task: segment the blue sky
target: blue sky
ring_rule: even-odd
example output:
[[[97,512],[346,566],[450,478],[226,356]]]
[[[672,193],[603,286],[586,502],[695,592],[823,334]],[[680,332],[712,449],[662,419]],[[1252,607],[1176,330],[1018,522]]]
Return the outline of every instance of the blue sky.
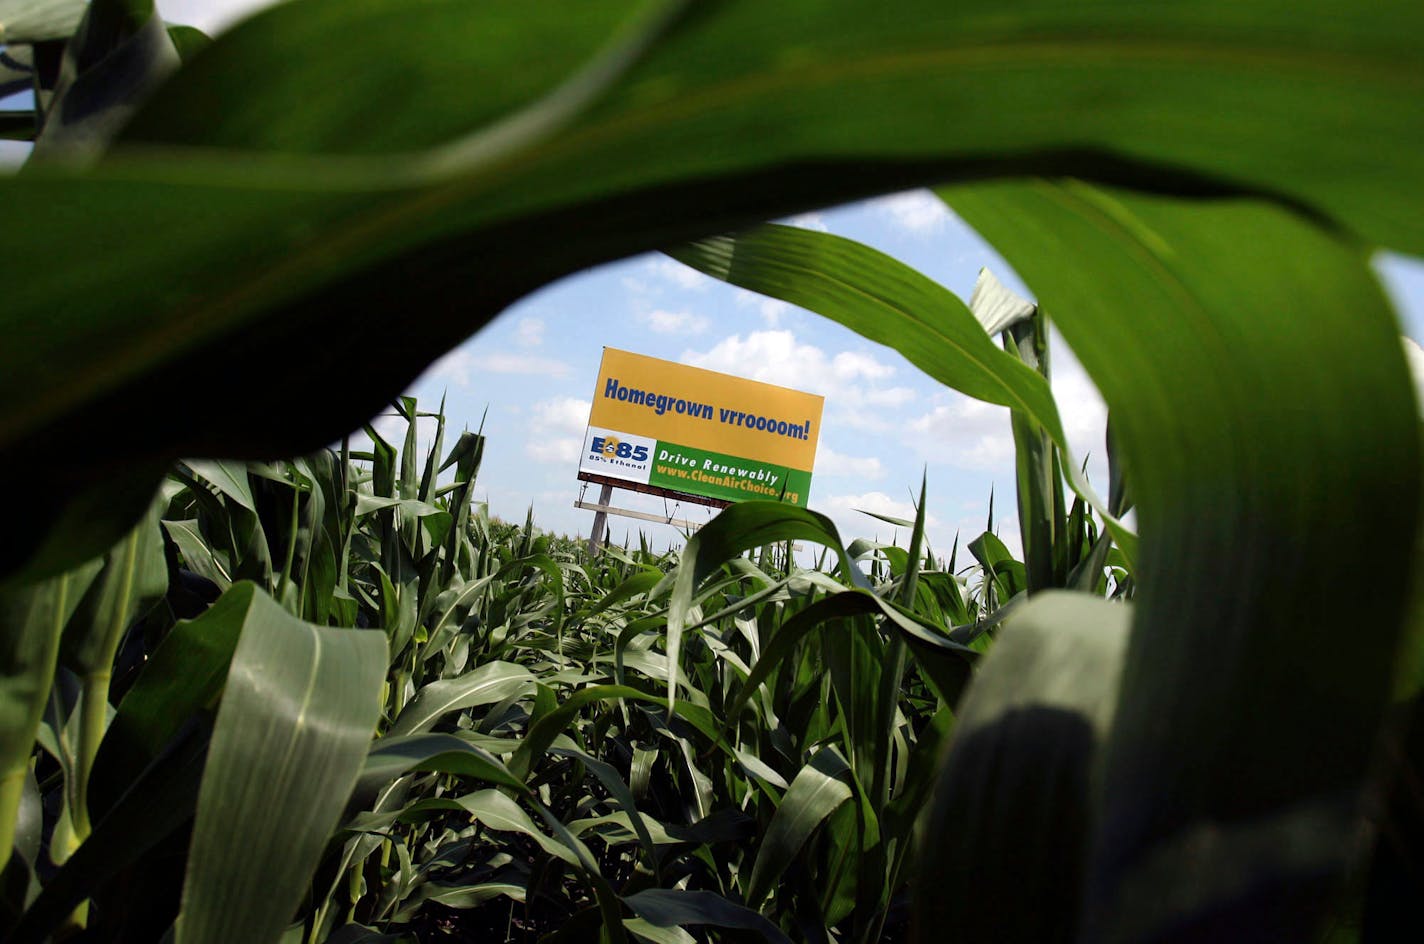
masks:
[[[606,345],[826,395],[826,402],[810,506],[833,517],[847,542],[854,537],[890,539],[896,529],[858,511],[909,517],[922,472],[927,473],[929,534],[933,548],[945,555],[957,531],[967,540],[983,529],[991,487],[996,495],[996,529],[1013,549],[1018,545],[1013,503],[1013,451],[1007,411],[961,397],[931,381],[898,354],[810,313],[718,283],[659,255],[643,255],[557,281],[516,304],[463,345],[431,366],[409,390],[432,410],[443,394],[452,427],[476,426],[488,407],[486,457],[476,494],[499,517],[520,521],[531,504],[541,528],[586,536],[593,514],[575,508],[578,458],[602,348]],[[788,222],[853,238],[896,256],[967,299],[980,268],[987,266],[1012,288],[1030,295],[1001,259],[927,191],[915,191],[796,217]],[[1105,411],[1096,391],[1060,340],[1054,339],[1054,389],[1076,457],[1089,456],[1089,477],[1106,488],[1102,441]],[[1391,257],[1380,259],[1380,271],[1400,310],[1406,336],[1424,338],[1424,263]],[[158,0],[165,17],[216,33],[264,0]],[[712,516],[710,509],[619,491],[614,505],[703,522]],[[624,519],[610,520],[615,541],[644,530],[658,549],[681,542],[674,527]],[[390,416],[375,421],[384,434],[400,436],[400,421]],[[1416,376],[1424,376],[1424,352],[1412,346]]]
[[[936,384],[898,354],[814,314],[722,284],[655,253],[600,267],[559,281],[516,304],[464,345],[433,365],[410,391],[432,406],[444,393],[451,418],[474,423],[489,406],[487,460],[477,492],[501,518],[520,519],[532,504],[538,524],[556,532],[586,535],[593,515],[571,507],[581,490],[575,474],[601,351],[606,345],[823,394],[826,401],[810,505],[835,519],[843,537],[892,538],[896,530],[859,510],[910,518],[922,471],[929,477],[927,510],[932,547],[946,555],[957,531],[967,541],[984,528],[991,487],[996,495],[996,529],[1012,549],[1019,547],[1013,497],[1013,447],[1007,410],[970,400]],[[1010,269],[984,242],[928,191],[913,191],[795,217],[785,222],[855,238],[908,263],[967,299],[981,267],[987,266],[1018,291],[1030,294]],[[1089,460],[1089,477],[1104,489],[1103,434],[1106,413],[1099,395],[1060,338],[1055,337],[1053,386],[1075,455]],[[1379,268],[1417,338],[1424,323],[1424,266],[1410,260],[1386,259]],[[710,510],[618,490],[615,506],[705,521]],[[615,540],[644,529],[660,548],[681,539],[675,528],[634,521],[610,522]]]
[[[946,554],[957,529],[971,537],[984,527],[991,487],[999,496],[997,517],[1006,538],[1012,538],[1012,444],[1007,411],[969,400],[940,387],[898,354],[814,314],[722,284],[655,253],[607,265],[557,282],[519,302],[471,340],[433,365],[411,390],[433,406],[444,394],[450,416],[475,423],[489,405],[487,458],[478,492],[502,518],[520,518],[532,503],[538,523],[549,530],[586,535],[593,515],[571,507],[582,486],[574,479],[601,352],[606,345],[821,394],[826,398],[810,506],[833,517],[846,537],[892,538],[895,529],[857,510],[911,518],[922,469],[929,479],[928,515],[932,544]],[[909,263],[967,298],[981,266],[989,266],[1022,290],[1006,266],[932,195],[920,190],[797,217],[786,222],[857,238]],[[1076,363],[1066,359],[1057,365],[1054,385],[1076,453],[1089,456],[1093,477],[1105,482],[1101,442],[1105,412],[1098,396]],[[712,514],[702,507],[617,490],[614,505],[703,522]],[[660,547],[680,539],[677,529],[635,521],[611,522],[615,540],[643,528]],[[401,422],[385,421],[393,434]]]

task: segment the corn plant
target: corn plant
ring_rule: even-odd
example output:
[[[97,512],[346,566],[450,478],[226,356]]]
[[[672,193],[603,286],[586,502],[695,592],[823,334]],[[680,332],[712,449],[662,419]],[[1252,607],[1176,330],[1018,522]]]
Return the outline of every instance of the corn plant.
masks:
[[[305,0],[276,7],[207,45],[139,0],[4,4],[5,82],[32,81],[35,109],[4,118],[5,132],[36,141],[25,172],[2,180],[7,298],[0,361],[0,465],[14,505],[0,556],[0,824],[7,934],[28,941],[69,926],[134,939],[265,941],[415,927],[420,910],[497,899],[569,903],[555,934],[685,941],[685,926],[868,941],[896,921],[915,779],[906,773],[959,714],[916,861],[945,880],[914,900],[922,929],[1008,940],[1291,939],[1313,935],[1362,834],[1392,705],[1418,688],[1402,650],[1417,565],[1418,419],[1392,313],[1367,263],[1374,248],[1420,253],[1422,22],[1418,3],[1106,3],[1084,7],[823,0],[532,4]],[[658,247],[731,281],[786,295],[900,351],[945,384],[1014,411],[1025,537],[1021,577],[988,538],[970,550],[987,574],[972,619],[1002,627],[980,670],[957,625],[925,617],[918,548],[879,595],[822,518],[738,505],[689,543],[674,572],[632,550],[615,563],[555,561],[528,542],[500,558],[460,500],[440,510],[408,459],[373,444],[366,514],[350,464],[272,463],[340,440],[394,398],[420,369],[528,291],[585,266]],[[750,227],[762,220],[912,184],[929,184],[1016,268],[1104,394],[1113,417],[1113,449],[1142,527],[1133,535],[1067,454],[1032,321],[1001,350],[962,301],[863,248]],[[1099,552],[1105,531],[1132,606],[1054,593]],[[789,539],[824,543],[831,577],[768,568],[743,553]],[[1319,603],[1319,587],[1366,587],[1344,615]],[[1076,500],[1101,531],[1086,553],[1070,522]],[[383,354],[357,385],[343,381],[376,336]],[[601,600],[570,601],[569,590],[616,573]],[[481,671],[509,676],[498,702],[480,702]],[[522,836],[514,853],[485,855],[492,832]],[[724,803],[755,824],[720,831]],[[749,598],[771,614],[744,631]],[[653,823],[631,812],[646,783]],[[1062,830],[1026,830],[1024,810]],[[845,646],[794,646],[833,632]]]
[[[294,837],[292,868],[315,868],[316,892],[296,910],[301,936],[314,941],[367,928],[427,932],[453,911],[464,928],[504,925],[506,934],[668,938],[680,924],[750,928],[768,939],[843,932],[865,941],[904,921],[905,869],[935,759],[972,654],[946,637],[946,616],[968,621],[975,609],[922,543],[923,519],[911,523],[911,549],[860,544],[844,549],[824,519],[751,504],[708,527],[684,558],[715,578],[680,604],[672,603],[677,559],[636,550],[556,563],[531,523],[498,529],[483,514],[464,514],[482,440],[467,434],[444,460],[454,480],[439,483],[440,433],[423,459],[416,455],[417,404],[399,402],[408,430],[400,450],[369,430],[372,451],[334,450],[289,463],[182,463],[145,526],[121,546],[125,554],[148,535],[158,610],[125,612],[112,619],[135,664],[115,687],[113,722],[92,732],[55,707],[41,728],[31,789],[61,797],[61,815],[44,848],[26,853],[39,878],[17,903],[16,940],[31,940],[69,924],[107,935],[152,937],[177,915],[179,926],[219,927],[273,885],[269,875],[207,903],[218,882],[210,858],[227,838],[266,832],[261,784],[205,794],[204,751],[226,765],[271,770],[275,759],[236,733],[262,716],[232,675],[269,662],[298,617],[340,623],[340,608],[312,609],[314,592],[345,602],[344,616],[385,634],[386,667],[377,733],[337,821],[331,803],[347,794],[327,781],[293,811],[312,817],[320,800],[335,831]],[[781,544],[744,559],[736,551],[754,521],[819,539],[832,549],[840,578],[797,566]],[[137,818],[158,846],[95,866],[136,815],[123,787],[130,777],[173,805]],[[670,607],[693,616],[676,660],[666,655]],[[105,825],[71,834],[67,810],[84,808]],[[671,716],[660,690],[666,677],[677,680]],[[341,575],[319,564],[323,536]],[[97,744],[87,753],[64,746],[77,723],[75,740]],[[195,673],[191,685],[173,688],[180,664]],[[268,640],[251,656],[237,648],[247,638]],[[72,716],[93,714],[86,687]],[[85,798],[94,753],[98,788]],[[197,831],[183,855],[188,817]],[[446,554],[459,562],[442,583]]]

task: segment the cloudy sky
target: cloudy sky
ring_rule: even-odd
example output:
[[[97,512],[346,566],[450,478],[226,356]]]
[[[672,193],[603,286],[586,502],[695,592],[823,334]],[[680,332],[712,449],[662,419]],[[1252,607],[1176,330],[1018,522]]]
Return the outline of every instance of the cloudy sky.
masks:
[[[895,528],[860,512],[909,517],[922,473],[927,475],[930,542],[943,555],[958,532],[967,540],[983,529],[991,488],[998,497],[996,529],[1012,548],[1018,545],[1013,503],[1013,451],[1007,411],[961,397],[934,383],[897,354],[811,313],[718,283],[660,255],[639,256],[564,279],[524,299],[456,350],[433,365],[409,389],[429,409],[443,397],[452,427],[475,427],[486,412],[487,451],[477,494],[498,516],[519,521],[532,504],[538,525],[553,532],[587,535],[593,514],[572,507],[581,493],[577,465],[602,348],[609,346],[822,394],[827,398],[809,504],[834,518],[845,537],[892,538]],[[860,240],[906,262],[967,299],[980,268],[987,266],[1012,288],[1030,295],[1009,267],[929,193],[917,191],[803,215],[787,222]],[[1055,338],[1053,385],[1075,453],[1089,460],[1089,477],[1106,489],[1102,439],[1105,411],[1096,391],[1060,340]],[[1424,264],[1382,258],[1379,269],[1401,309],[1404,334],[1424,338]],[[159,0],[164,17],[216,33],[266,0]],[[710,519],[710,509],[620,491],[613,500],[618,506],[699,521]],[[680,532],[668,526],[616,518],[611,523],[616,541],[643,529],[659,549],[680,541]],[[385,434],[399,436],[400,421],[390,416],[376,421]],[[1424,353],[1415,345],[1410,355],[1424,368]]]
[[[479,492],[502,518],[521,517],[531,503],[542,526],[561,533],[587,534],[593,514],[571,507],[582,489],[575,477],[601,352],[605,345],[820,394],[826,397],[810,505],[832,516],[847,536],[891,538],[895,529],[858,511],[913,518],[911,499],[925,470],[929,481],[928,512],[932,542],[946,553],[957,529],[971,536],[984,528],[990,489],[1010,498],[1013,448],[1007,412],[948,392],[898,355],[814,314],[722,284],[660,255],[647,254],[561,280],[516,305],[467,343],[435,364],[411,389],[426,404],[447,396],[447,412],[458,421],[475,422],[489,406],[487,458]],[[889,252],[967,297],[981,266],[988,265],[1017,285],[1010,271],[932,195],[922,190],[798,217],[787,222],[856,238]],[[1075,362],[1063,361],[1056,373],[1055,388],[1077,451],[1099,474],[1104,410],[1095,391]],[[703,522],[713,513],[703,507],[617,491],[614,505]],[[675,528],[632,521],[611,523],[615,539],[644,528],[660,547],[680,538]],[[998,504],[1006,538],[1013,534],[1012,501]]]
[[[892,538],[896,529],[860,511],[910,518],[922,472],[928,476],[928,520],[932,546],[946,555],[957,531],[967,541],[984,528],[991,488],[997,496],[996,529],[1012,549],[1019,545],[1013,503],[1013,447],[1007,410],[967,399],[938,385],[897,354],[814,314],[722,284],[660,255],[644,255],[566,278],[523,300],[458,349],[433,365],[411,390],[426,404],[447,395],[447,411],[456,422],[475,423],[489,407],[487,457],[478,493],[500,517],[519,520],[532,504],[538,524],[556,532],[587,535],[593,514],[571,507],[582,490],[575,477],[601,352],[605,345],[822,394],[827,399],[809,504],[835,519],[844,537]],[[930,193],[915,191],[800,216],[785,222],[855,238],[908,263],[967,299],[981,267],[987,266],[1015,290],[1031,295],[1004,262]],[[1095,389],[1061,340],[1055,337],[1053,386],[1076,457],[1089,460],[1089,477],[1106,490],[1103,454],[1104,407]],[[1424,337],[1424,265],[1390,258],[1380,265],[1414,337]],[[614,505],[699,521],[711,517],[707,509],[619,491]],[[630,520],[611,523],[615,540],[644,529],[660,548],[681,538],[673,527]]]

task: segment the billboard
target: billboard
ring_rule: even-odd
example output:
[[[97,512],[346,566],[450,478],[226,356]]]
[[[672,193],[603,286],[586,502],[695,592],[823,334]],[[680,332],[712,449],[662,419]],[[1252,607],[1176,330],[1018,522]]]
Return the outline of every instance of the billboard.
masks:
[[[698,496],[724,500],[771,499],[806,506],[824,400],[821,396],[605,347],[595,388],[579,471]]]

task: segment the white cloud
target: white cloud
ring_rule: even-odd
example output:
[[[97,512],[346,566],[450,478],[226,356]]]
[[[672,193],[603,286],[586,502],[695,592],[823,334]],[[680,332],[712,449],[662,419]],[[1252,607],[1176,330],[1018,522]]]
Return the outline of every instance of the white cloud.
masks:
[[[885,469],[880,459],[874,456],[866,457],[849,456],[838,452],[821,443],[818,447],[814,467],[817,475],[842,475],[856,478],[877,480],[885,477]]]
[[[846,351],[837,354],[833,359],[831,365],[837,379],[844,381],[854,380],[862,377],[873,380],[887,377],[894,373],[894,368],[881,363],[868,355]]]
[[[644,295],[649,293],[653,290],[651,285],[645,280],[630,276],[625,276],[621,279],[621,283],[628,292],[635,295]]]
[[[911,421],[908,428],[913,435],[907,443],[925,460],[966,468],[1000,468],[1012,465],[1014,450],[1009,410],[954,394],[950,400]]]
[[[829,358],[821,348],[798,342],[791,330],[782,329],[751,332],[744,338],[738,334],[725,338],[706,352],[687,351],[681,356],[684,363],[825,395],[835,395],[838,399],[863,398],[864,394],[846,387],[847,382],[856,379],[878,380],[892,375],[895,369],[864,353],[841,352]]]
[[[680,359],[683,363],[826,396],[825,426],[880,435],[906,426],[902,408],[916,397],[914,391],[905,386],[881,387],[879,381],[894,374],[896,369],[872,354],[848,351],[832,355],[815,345],[800,343],[791,330],[763,330],[727,337],[705,351],[687,350]]]
[[[869,202],[870,206],[887,217],[901,228],[917,235],[928,235],[938,232],[954,217],[951,211],[937,196],[926,190],[914,190],[883,197]]]
[[[432,365],[425,375],[425,379],[443,379],[460,386],[469,386],[472,377],[487,373],[563,377],[570,373],[569,365],[556,359],[512,352],[502,352],[474,353],[468,345],[450,352]]]
[[[494,352],[487,355],[480,355],[472,358],[473,365],[476,369],[493,373],[524,374],[539,376],[566,376],[570,371],[569,366],[564,362],[551,358],[501,352]]]
[[[708,318],[685,311],[674,312],[660,309],[638,315],[639,319],[653,331],[660,334],[699,334],[705,331],[709,323]]]
[[[905,443],[927,461],[970,469],[1013,470],[1014,452],[1010,414],[1007,409],[947,391],[938,404],[908,423],[912,435]],[[1105,441],[1107,408],[1096,387],[1056,332],[1049,343],[1053,352],[1052,390],[1075,463],[1090,459],[1089,476],[1094,482],[1106,482]]]
[[[560,397],[538,402],[532,406],[532,426],[538,431],[556,431],[582,434],[587,425],[591,407],[589,400],[572,397]]]
[[[889,388],[868,390],[864,395],[865,402],[872,405],[889,407],[902,406],[915,398],[916,394],[911,388],[901,386]]]
[[[791,308],[790,304],[782,300],[760,295],[745,289],[737,288],[734,297],[736,304],[741,307],[755,306],[767,327],[772,328],[779,328],[781,316]]]
[[[519,321],[516,330],[516,339],[519,344],[530,347],[541,345],[544,338],[545,324],[542,319],[535,317],[525,317]]]
[[[558,437],[545,439],[532,439],[526,442],[526,454],[538,461],[555,463],[577,463],[582,450],[583,441],[581,437]]]
[[[1075,462],[1081,465],[1086,457],[1088,461],[1088,476],[1101,493],[1107,482],[1106,442],[1107,407],[1096,387],[1061,336],[1055,329],[1050,336],[1053,374],[1052,389]]]
[[[427,370],[425,379],[443,379],[461,386],[469,385],[469,372],[471,367],[472,355],[465,348],[461,347],[451,351],[432,364]]]
[[[825,233],[830,231],[822,213],[816,212],[807,212],[790,217],[780,221],[786,225],[804,229],[817,231]]]
[[[692,268],[665,256],[660,256],[648,262],[650,274],[683,290],[704,291],[713,284],[718,284],[717,281]]]
[[[537,461],[550,463],[571,464],[577,463],[582,450],[584,432],[587,426],[591,401],[574,397],[555,397],[532,404],[527,425],[526,454]]]
[[[687,351],[680,360],[687,364],[737,375],[764,382],[825,394],[835,386],[825,353],[818,347],[797,342],[790,330],[769,330],[749,333],[744,340],[740,334],[727,337],[705,352]]]
[[[1052,390],[1075,461],[1081,463],[1085,457],[1104,459],[1107,409],[1100,393],[1080,365],[1066,358],[1059,358],[1054,364]]]

